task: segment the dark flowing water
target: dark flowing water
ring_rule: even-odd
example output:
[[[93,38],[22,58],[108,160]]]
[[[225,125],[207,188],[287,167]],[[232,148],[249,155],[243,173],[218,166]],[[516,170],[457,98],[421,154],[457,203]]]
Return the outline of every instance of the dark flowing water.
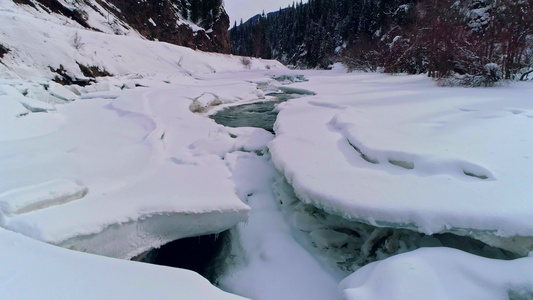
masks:
[[[218,234],[214,234],[180,239],[164,245],[157,249],[152,250],[142,256],[135,259],[135,260],[147,263],[184,269],[190,270],[196,272],[211,281],[215,280],[218,274],[216,262],[217,257],[224,249],[225,245],[229,245],[229,232],[227,231]]]
[[[269,96],[273,96],[277,98],[276,100],[255,103],[229,107],[222,110],[211,116],[210,116],[216,123],[230,127],[255,127],[262,128],[273,133],[273,127],[278,113],[275,109],[275,105],[294,97],[292,95],[279,93],[281,94],[269,94]]]

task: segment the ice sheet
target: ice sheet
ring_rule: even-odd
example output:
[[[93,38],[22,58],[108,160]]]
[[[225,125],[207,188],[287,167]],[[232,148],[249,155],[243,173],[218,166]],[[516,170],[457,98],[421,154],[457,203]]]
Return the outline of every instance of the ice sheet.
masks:
[[[532,139],[533,123],[527,114],[533,107],[530,97],[533,87],[530,83],[491,89],[438,88],[424,76],[393,76],[374,74],[327,74],[306,75],[311,80],[296,85],[317,92],[317,96],[297,99],[278,107],[281,111],[275,124],[276,138],[268,145],[276,167],[283,172],[301,200],[343,217],[375,225],[408,228],[429,234],[450,231],[460,234],[472,235],[485,241],[525,255],[533,248],[532,239],[513,242],[515,236],[533,237],[533,205],[530,184],[533,180]],[[487,236],[506,237],[506,242],[492,240]]]

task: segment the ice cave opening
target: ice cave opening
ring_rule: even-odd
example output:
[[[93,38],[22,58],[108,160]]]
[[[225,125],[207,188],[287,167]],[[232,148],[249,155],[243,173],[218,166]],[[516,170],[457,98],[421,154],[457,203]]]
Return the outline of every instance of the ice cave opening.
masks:
[[[217,261],[221,253],[225,251],[229,245],[229,241],[230,235],[228,230],[220,233],[179,239],[164,245],[159,248],[151,250],[133,259],[141,262],[170,267],[190,270],[196,272],[210,281],[214,283],[220,272]]]

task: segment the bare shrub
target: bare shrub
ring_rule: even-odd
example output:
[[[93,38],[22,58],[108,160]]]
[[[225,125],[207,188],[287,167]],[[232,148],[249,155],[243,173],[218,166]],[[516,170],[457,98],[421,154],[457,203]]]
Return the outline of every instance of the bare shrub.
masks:
[[[79,51],[80,50],[84,47],[85,44],[83,43],[82,38],[78,32],[76,32],[73,36],[72,41],[73,45],[75,48],[75,49]]]
[[[249,57],[242,57],[241,60],[242,65],[246,68],[249,69],[251,68],[252,61],[251,60]]]

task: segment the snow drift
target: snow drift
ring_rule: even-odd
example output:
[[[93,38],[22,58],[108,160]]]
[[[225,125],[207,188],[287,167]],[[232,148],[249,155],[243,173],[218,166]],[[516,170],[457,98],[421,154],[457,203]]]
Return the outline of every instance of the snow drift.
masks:
[[[340,299],[349,300],[363,299],[368,300],[391,299],[465,299],[531,299],[533,288],[533,271],[533,258],[525,258],[513,261],[506,261],[492,260],[471,255],[457,250],[445,248],[426,248],[396,256],[380,262],[376,262],[366,266],[342,281],[339,287]]]
[[[15,233],[0,228],[0,238],[2,246],[2,254],[4,258],[0,260],[0,285],[3,297],[10,299],[146,299],[154,298],[161,299],[245,299],[240,297],[226,293],[212,286],[208,281],[197,274],[190,271],[106,258],[67,250],[36,241]]]

